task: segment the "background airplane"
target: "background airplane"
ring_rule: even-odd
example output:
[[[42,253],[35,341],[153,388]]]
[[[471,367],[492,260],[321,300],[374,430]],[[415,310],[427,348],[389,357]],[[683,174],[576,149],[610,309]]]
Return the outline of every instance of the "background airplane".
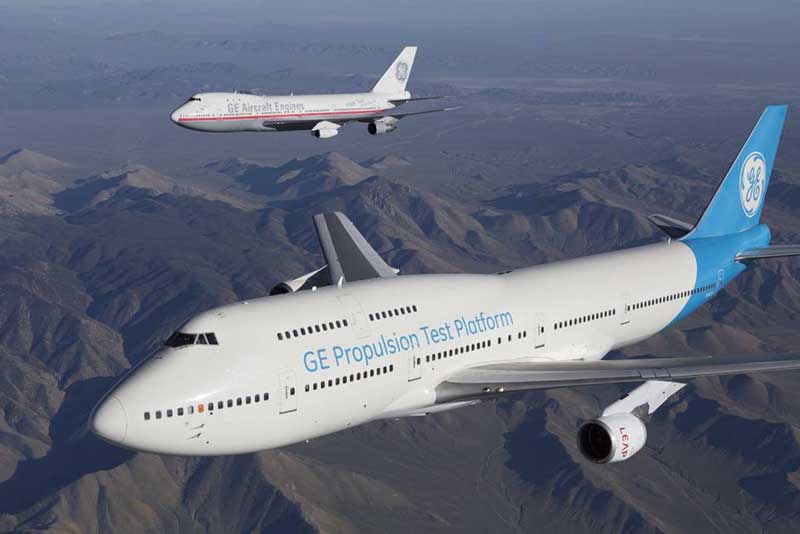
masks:
[[[418,47],[405,47],[370,91],[365,93],[273,96],[252,94],[247,92],[219,93],[199,93],[194,95],[172,113],[170,117],[175,124],[194,130],[210,132],[277,131],[311,130],[312,135],[319,138],[328,138],[336,136],[340,127],[348,122],[355,121],[368,123],[368,132],[373,135],[383,134],[395,130],[400,119],[407,116],[452,110],[453,107],[404,112],[394,111],[397,107],[410,101],[431,99],[440,97],[425,97],[413,98],[406,88]]]
[[[478,403],[517,391],[625,382],[643,382],[578,429],[580,453],[595,463],[626,461],[646,444],[646,419],[692,377],[800,369],[799,355],[719,356],[603,360],[610,351],[644,340],[682,319],[715,296],[756,260],[800,254],[800,246],[770,246],[770,229],[759,221],[787,108],[773,105],[766,109],[696,225],[661,216],[651,218],[670,237],[666,242],[491,275],[456,274],[397,276],[342,213],[318,214],[314,220],[327,266],[274,287],[272,296],[213,309],[193,318],[167,340],[165,348],[135,368],[100,402],[91,420],[91,429],[106,440],[137,450],[184,455],[213,455],[243,453],[292,444],[375,420],[424,415]]]

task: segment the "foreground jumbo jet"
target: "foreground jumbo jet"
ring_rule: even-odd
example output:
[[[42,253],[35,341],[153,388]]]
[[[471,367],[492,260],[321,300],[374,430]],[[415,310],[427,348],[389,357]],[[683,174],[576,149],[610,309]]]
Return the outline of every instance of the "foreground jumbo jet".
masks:
[[[190,320],[167,340],[164,349],[135,367],[100,403],[91,417],[91,430],[107,440],[132,449],[178,455],[218,455],[250,452],[292,444],[376,420],[425,415],[474,404],[518,391],[627,382],[642,383],[578,429],[578,444],[584,456],[597,463],[627,460],[645,445],[646,419],[669,397],[693,377],[800,369],[800,355],[718,356],[603,360],[608,352],[645,339],[676,323],[710,300],[754,262],[767,258],[800,255],[800,246],[770,246],[770,229],[759,221],[787,107],[768,107],[695,226],[663,216],[650,217],[670,238],[656,244],[492,275],[454,274],[397,276],[397,271],[385,263],[344,215],[339,212],[316,215],[314,221],[327,266],[274,287],[271,296],[212,309]]]
[[[310,130],[313,136],[320,138],[329,138],[338,134],[339,128],[347,122],[356,121],[368,123],[368,130],[371,135],[383,134],[394,130],[401,118],[413,115],[452,110],[453,107],[404,112],[397,111],[397,107],[410,101],[431,99],[441,97],[426,97],[412,98],[406,87],[416,53],[418,47],[405,47],[369,93],[269,96],[252,94],[245,92],[223,93],[200,93],[193,96],[171,114],[171,120],[179,126],[206,132],[279,131]]]

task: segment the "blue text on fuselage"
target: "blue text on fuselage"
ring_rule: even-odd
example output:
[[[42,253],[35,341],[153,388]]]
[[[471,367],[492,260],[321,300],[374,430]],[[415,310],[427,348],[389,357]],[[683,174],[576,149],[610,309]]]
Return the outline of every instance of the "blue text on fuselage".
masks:
[[[303,356],[304,368],[311,373],[351,365],[360,365],[369,366],[373,360],[379,359],[426,346],[432,346],[509,327],[514,324],[513,315],[507,311],[493,314],[479,313],[468,319],[463,315],[435,326],[421,325],[414,331],[399,335],[394,332],[390,335],[380,334],[378,338],[372,341],[350,346],[335,345],[306,351]]]

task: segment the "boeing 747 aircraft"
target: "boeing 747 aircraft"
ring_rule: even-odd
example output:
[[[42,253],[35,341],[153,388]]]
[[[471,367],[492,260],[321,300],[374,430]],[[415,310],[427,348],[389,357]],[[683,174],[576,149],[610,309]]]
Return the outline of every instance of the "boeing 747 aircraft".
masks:
[[[694,377],[800,369],[800,354],[732,355],[604,360],[608,352],[643,340],[676,323],[707,302],[756,261],[800,254],[800,246],[770,245],[770,228],[759,222],[787,107],[770,105],[764,113],[699,220],[693,225],[663,216],[650,217],[668,236],[665,242],[491,275],[461,274],[397,275],[342,213],[323,213],[313,218],[327,265],[311,273],[276,285],[269,296],[209,310],[190,320],[169,338],[161,350],[132,369],[103,399],[91,417],[91,430],[108,441],[136,450],[179,455],[220,455],[252,452],[300,442],[376,420],[423,415],[459,408],[525,390],[630,382],[640,384],[579,428],[577,435],[580,451],[591,461],[601,463],[628,460],[646,444],[646,418]]]
[[[406,87],[418,47],[405,47],[370,92],[347,94],[267,96],[243,92],[225,93],[196,93],[171,114],[171,120],[178,125],[195,130],[210,132],[236,132],[251,131],[258,132],[308,130],[317,138],[330,138],[338,134],[339,128],[347,122],[356,121],[367,123],[368,132],[373,135],[383,134],[395,130],[400,119],[412,115],[452,110],[454,107],[402,112],[397,110],[398,106],[414,100],[424,100],[441,97],[428,97],[412,98]]]

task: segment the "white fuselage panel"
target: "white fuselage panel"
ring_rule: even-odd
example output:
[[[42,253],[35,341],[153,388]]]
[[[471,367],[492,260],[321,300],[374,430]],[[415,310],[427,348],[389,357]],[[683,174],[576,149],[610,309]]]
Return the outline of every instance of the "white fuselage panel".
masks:
[[[314,125],[324,121],[335,123],[353,120],[366,120],[396,107],[388,101],[393,96],[371,93],[271,96],[242,93],[202,93],[194,96],[172,113],[171,118],[176,124],[190,129],[213,132],[264,131],[311,129]]]
[[[435,404],[435,387],[450,374],[472,365],[523,359],[602,359],[609,350],[643,340],[668,326],[685,308],[697,280],[697,263],[689,246],[674,241],[524,269],[501,275],[416,275],[376,279],[238,303],[205,312],[181,328],[187,333],[214,333],[220,344],[166,348],[134,370],[111,394],[122,404],[127,420],[122,444],[136,449],[187,455],[244,453],[294,443],[381,418],[415,414]]]

